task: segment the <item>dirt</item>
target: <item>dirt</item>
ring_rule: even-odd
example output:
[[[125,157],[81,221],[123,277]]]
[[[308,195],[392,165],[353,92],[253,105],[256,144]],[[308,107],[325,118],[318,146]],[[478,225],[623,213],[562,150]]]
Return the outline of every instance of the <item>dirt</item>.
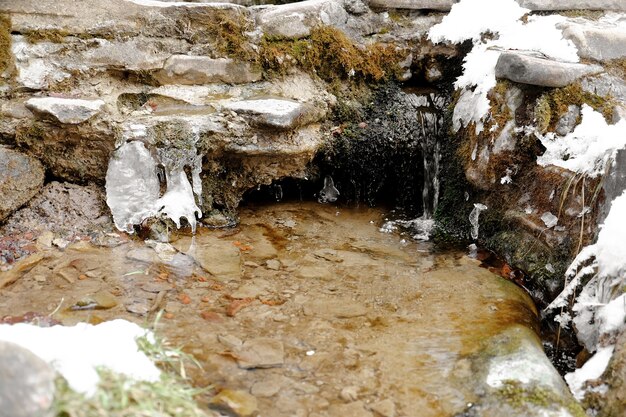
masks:
[[[141,241],[120,233],[111,234],[103,247],[80,241],[64,249],[40,247],[36,254],[17,263],[11,271],[0,273],[0,316],[18,316],[30,311],[69,325],[83,320],[94,323],[121,317],[150,326],[158,312],[164,310],[156,331],[197,358],[203,369],[187,369],[196,386],[213,385],[214,393],[225,390],[243,391],[254,397],[259,415],[276,417],[311,416],[411,416],[449,416],[463,412],[468,403],[478,400],[472,375],[470,359],[483,349],[485,340],[513,326],[536,327],[536,312],[528,296],[512,283],[498,277],[461,252],[438,252],[428,243],[413,242],[404,236],[378,231],[386,216],[381,210],[301,202],[242,208],[240,226],[226,230],[201,229],[194,238],[188,232],[173,233],[171,244]]]

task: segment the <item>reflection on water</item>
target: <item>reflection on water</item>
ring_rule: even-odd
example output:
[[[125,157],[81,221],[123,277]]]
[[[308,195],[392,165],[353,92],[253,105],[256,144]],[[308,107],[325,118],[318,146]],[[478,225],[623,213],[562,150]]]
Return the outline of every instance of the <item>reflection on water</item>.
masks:
[[[240,226],[231,230],[200,230],[194,238],[181,232],[168,244],[112,237],[108,248],[77,244],[62,252],[49,252],[11,286],[1,291],[0,315],[17,315],[29,311],[48,313],[62,305],[55,317],[66,324],[85,320],[98,321],[121,317],[148,324],[160,309],[166,310],[158,329],[174,344],[181,345],[200,360],[204,371],[191,371],[196,383],[249,391],[259,400],[260,416],[368,415],[372,407],[395,408],[395,415],[446,416],[461,412],[477,398],[474,362],[485,347],[485,341],[511,329],[536,327],[536,313],[530,299],[516,286],[496,276],[460,252],[436,253],[428,243],[407,242],[399,235],[379,232],[385,216],[380,210],[340,208],[312,203],[282,204],[242,209]],[[80,302],[85,306],[95,303],[98,309],[71,309]]]

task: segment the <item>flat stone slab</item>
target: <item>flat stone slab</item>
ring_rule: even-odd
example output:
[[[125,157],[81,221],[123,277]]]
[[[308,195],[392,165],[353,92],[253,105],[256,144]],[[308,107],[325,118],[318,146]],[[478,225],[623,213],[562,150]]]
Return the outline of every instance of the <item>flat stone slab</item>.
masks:
[[[88,120],[100,112],[105,103],[103,100],[93,100],[75,99],[51,97],[45,97],[43,98],[32,98],[25,102],[26,107],[37,115],[53,119],[64,124],[79,124]]]
[[[503,78],[520,83],[548,87],[564,87],[574,82],[581,77],[602,72],[603,70],[601,66],[556,61],[529,55],[524,53],[504,52],[500,56],[496,65],[495,72],[497,78]]]
[[[264,126],[287,130],[300,126],[311,120],[314,116],[311,106],[291,100],[275,98],[260,99],[244,100],[225,104],[224,107],[239,114],[247,116],[256,124]]]
[[[347,22],[348,18],[348,14],[343,6],[343,1],[329,0],[309,0],[271,7],[258,8],[258,13],[256,17],[257,24],[266,35],[290,38],[299,38],[308,36],[311,32],[312,28],[319,25],[341,26]]]
[[[577,23],[569,23],[564,25],[563,32],[564,38],[571,40],[578,49],[578,55],[582,58],[587,58],[601,61],[605,61],[622,58],[626,57],[626,20],[620,25],[607,23],[591,22],[583,24]]]
[[[601,10],[626,11],[626,3],[622,0],[516,0],[523,7],[533,10]]]
[[[162,84],[200,85],[214,83],[227,83],[238,84],[255,82],[261,80],[262,76],[260,69],[253,68],[253,66],[246,62],[241,62],[228,58],[211,58],[204,56],[173,55],[165,63],[163,69],[155,74],[155,78]]]
[[[456,0],[370,0],[369,5],[373,8],[405,9],[419,10],[423,9],[428,10],[432,10],[449,11],[454,4],[459,2]]]
[[[0,222],[16,210],[27,202],[39,192],[43,186],[44,178],[44,170],[42,164],[36,159],[17,151],[0,146],[0,197]]]

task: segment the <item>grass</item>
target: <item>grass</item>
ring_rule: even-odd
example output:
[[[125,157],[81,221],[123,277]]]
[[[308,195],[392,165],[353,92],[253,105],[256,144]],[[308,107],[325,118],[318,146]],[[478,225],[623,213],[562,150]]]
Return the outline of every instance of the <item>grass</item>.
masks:
[[[210,415],[198,406],[197,400],[198,396],[209,391],[212,387],[198,388],[192,387],[187,378],[185,369],[187,365],[200,366],[194,358],[178,349],[169,348],[164,340],[156,337],[153,343],[144,337],[137,340],[139,348],[163,370],[160,380],[156,382],[132,381],[126,377],[103,369],[99,370],[100,380],[98,389],[92,397],[88,398],[70,389],[64,379],[59,377],[56,382],[56,393],[53,406],[55,417],[170,417],[205,417]]]
[[[0,77],[6,75],[10,77],[13,73],[14,66],[13,63],[13,57],[11,51],[11,21],[8,15],[0,14]]]
[[[45,41],[55,43],[61,43],[65,42],[65,38],[70,35],[68,31],[57,29],[47,29],[49,30],[30,31],[23,34],[28,42],[33,44]]]

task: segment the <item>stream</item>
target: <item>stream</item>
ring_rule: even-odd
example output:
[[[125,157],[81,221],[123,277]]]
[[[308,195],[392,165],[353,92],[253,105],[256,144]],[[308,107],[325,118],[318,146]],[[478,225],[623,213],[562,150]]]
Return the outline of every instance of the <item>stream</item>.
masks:
[[[143,325],[152,325],[160,311],[156,333],[194,356],[202,367],[187,370],[195,385],[249,393],[258,403],[259,416],[285,417],[290,416],[404,416],[505,415],[514,407],[504,394],[511,383],[538,384],[562,396],[567,390],[543,353],[536,331],[538,324],[536,308],[523,290],[480,266],[480,262],[460,251],[438,250],[430,243],[413,241],[403,234],[380,231],[387,218],[381,209],[347,207],[309,202],[281,203],[243,207],[240,212],[241,222],[235,229],[199,229],[194,237],[189,231],[172,232],[170,244],[139,240],[124,234],[109,234],[98,247],[86,242],[73,243],[64,250],[44,249],[17,264],[10,273],[17,274],[15,283],[0,290],[0,317],[34,312],[52,317],[67,325],[83,321],[94,323],[121,317]],[[562,403],[554,400],[555,413]]]

